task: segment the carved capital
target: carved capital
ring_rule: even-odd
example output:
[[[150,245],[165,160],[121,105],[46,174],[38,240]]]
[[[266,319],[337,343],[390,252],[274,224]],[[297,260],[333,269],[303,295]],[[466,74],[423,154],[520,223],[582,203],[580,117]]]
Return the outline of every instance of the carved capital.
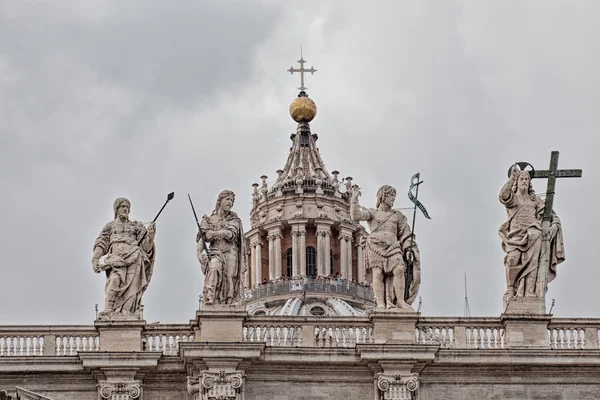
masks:
[[[221,372],[202,371],[201,376],[192,377],[188,377],[188,382],[187,386],[189,394],[194,395],[196,399],[209,400],[243,400],[242,389],[244,382],[244,375],[240,371],[232,372],[219,371]]]
[[[141,381],[120,381],[116,382],[100,381],[98,385],[99,387],[99,392],[101,399],[120,400],[132,400],[141,398]]]
[[[339,235],[339,237],[340,240],[346,240],[344,241],[351,242],[352,240],[352,236],[348,234],[343,234]]]
[[[379,391],[381,400],[413,400],[419,386],[418,374],[412,374],[408,375],[377,373],[377,387]]]

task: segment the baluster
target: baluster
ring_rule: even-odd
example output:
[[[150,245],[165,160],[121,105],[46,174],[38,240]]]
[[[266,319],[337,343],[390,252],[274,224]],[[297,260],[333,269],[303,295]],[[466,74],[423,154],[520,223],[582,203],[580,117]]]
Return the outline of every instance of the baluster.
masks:
[[[247,342],[248,340],[247,335],[248,331],[248,327],[246,326],[245,325],[242,329],[242,340],[243,342]]]

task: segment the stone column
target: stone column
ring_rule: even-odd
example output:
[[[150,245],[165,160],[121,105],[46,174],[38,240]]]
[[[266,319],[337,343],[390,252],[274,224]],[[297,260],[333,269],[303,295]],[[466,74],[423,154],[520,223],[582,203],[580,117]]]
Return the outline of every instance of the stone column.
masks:
[[[292,245],[292,261],[293,277],[306,276],[306,225],[309,220],[303,219],[296,219],[288,221],[291,225]]]
[[[330,256],[331,252],[331,242],[330,244],[331,236],[331,231],[325,231],[324,234],[324,238],[323,240],[324,244],[324,248],[325,270],[325,274],[326,276],[330,274],[331,270]]]
[[[256,268],[255,272],[256,284],[260,284],[262,281],[262,240],[258,239],[256,242],[255,247],[256,247],[255,252],[256,261],[255,262]]]
[[[339,228],[340,250],[340,271],[344,279],[352,279],[352,250],[351,246],[352,240],[352,236],[354,228],[353,226],[341,223]]]
[[[299,241],[298,232],[294,230],[290,231],[292,238],[292,277],[299,276],[299,260],[298,255]]]
[[[275,277],[277,278],[281,277],[282,273],[282,251],[281,246],[282,234],[278,232],[275,236],[275,245],[274,243],[275,251]]]
[[[274,280],[280,277],[282,273],[281,268],[281,224],[278,222],[266,225],[263,228],[268,231],[269,249],[269,279]]]
[[[275,275],[275,270],[274,272],[275,266],[275,239],[273,235],[268,235],[269,256],[268,260],[269,272],[269,277],[270,281],[275,279],[274,273]]]
[[[300,243],[299,247],[300,271],[300,276],[304,277],[308,276],[306,274],[306,231],[307,230],[303,229],[299,231],[299,239]]]
[[[323,232],[322,232],[317,229],[316,235],[317,239],[316,258],[317,256],[316,262],[317,260],[317,274],[319,275],[323,275],[324,263],[323,255],[324,251],[324,245],[323,241],[324,237]]]
[[[347,244],[346,235],[341,234],[339,235],[340,245],[340,272],[343,278],[347,279],[348,275],[347,268]]]
[[[356,240],[357,258],[357,274],[358,272],[357,280],[360,284],[365,281],[365,271],[364,248],[361,240],[362,236],[358,235]]]
[[[250,258],[251,264],[250,266],[252,277],[249,287],[255,286],[256,282],[256,251],[254,242],[250,243],[251,254]]]
[[[352,238],[351,234],[346,236],[347,244],[346,246],[347,250],[347,275],[346,279],[350,281],[353,279],[352,257]]]
[[[330,267],[329,269],[330,261],[330,250],[329,237],[330,239],[332,221],[328,220],[315,220],[317,240],[317,271],[319,275],[325,276],[329,275]]]

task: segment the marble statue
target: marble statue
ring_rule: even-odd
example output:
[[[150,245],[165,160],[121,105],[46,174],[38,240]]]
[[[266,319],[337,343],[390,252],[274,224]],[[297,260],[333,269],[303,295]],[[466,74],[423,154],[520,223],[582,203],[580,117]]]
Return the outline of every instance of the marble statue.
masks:
[[[358,187],[353,188],[350,210],[352,220],[359,221],[367,221],[370,231],[365,244],[365,268],[367,276],[367,281],[371,280],[377,303],[377,307],[391,309],[395,308],[412,310],[411,306],[417,295],[420,284],[420,255],[418,247],[407,221],[407,217],[400,211],[392,209],[396,195],[396,191],[392,186],[384,185],[377,192],[376,209],[366,209],[359,206],[358,201],[360,194]]]
[[[131,202],[125,198],[117,198],[113,204],[114,220],[107,223],[104,227],[94,243],[93,250],[92,266],[96,274],[105,271],[107,278],[105,289],[105,310],[100,313],[100,317],[141,317],[141,304],[142,296],[148,286],[152,275],[155,258],[155,246],[154,242],[156,227],[154,223],[147,228],[140,221],[129,221]]]
[[[546,202],[536,195],[532,186],[529,172],[520,169],[516,164],[512,169],[511,175],[500,191],[499,200],[506,208],[508,220],[500,226],[499,232],[502,242],[502,248],[506,254],[504,259],[507,287],[505,299],[509,300],[515,297],[541,297],[545,293],[539,293],[537,286],[537,277],[540,264],[543,237],[542,224],[542,218]],[[547,234],[550,241],[550,259],[547,279],[548,283],[556,277],[556,266],[564,260],[564,250],[562,232],[560,219],[553,210],[551,223]]]
[[[224,190],[218,196],[215,208],[210,216],[204,216],[200,224],[201,231],[197,233],[197,254],[202,270],[205,276],[203,295],[203,304],[208,305],[217,304],[236,305],[243,296],[244,284],[244,275],[247,270],[246,250],[245,241],[241,220],[236,213],[232,211],[235,199],[235,195],[232,191]],[[211,244],[209,248],[204,244]],[[204,251],[207,247],[208,252]]]

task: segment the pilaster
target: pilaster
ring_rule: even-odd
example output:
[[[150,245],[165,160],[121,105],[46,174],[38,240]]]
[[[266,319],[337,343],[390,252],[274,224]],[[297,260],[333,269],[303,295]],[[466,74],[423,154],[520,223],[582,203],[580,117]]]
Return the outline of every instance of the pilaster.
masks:
[[[306,226],[309,220],[305,219],[296,219],[288,221],[291,227],[292,243],[292,258],[293,276],[297,277],[306,275]]]
[[[319,220],[315,220],[317,240],[317,273],[323,276],[326,276],[330,274],[330,246],[331,226],[334,222],[330,220]]]

